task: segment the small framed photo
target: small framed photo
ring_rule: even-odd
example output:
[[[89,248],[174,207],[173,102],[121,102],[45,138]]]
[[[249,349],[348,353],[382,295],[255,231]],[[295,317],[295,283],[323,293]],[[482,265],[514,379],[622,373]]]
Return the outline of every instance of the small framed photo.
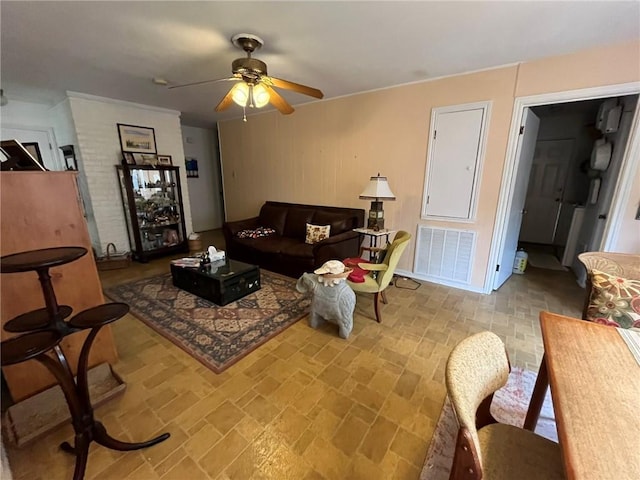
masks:
[[[133,156],[136,165],[146,165],[157,166],[158,162],[158,157],[154,154],[138,153],[134,153]]]
[[[123,163],[129,165],[135,165],[136,163],[133,153],[129,152],[123,152]]]
[[[140,153],[157,154],[154,128],[129,125],[125,124],[117,124],[121,147],[122,152]]]
[[[158,155],[157,158],[157,164],[160,166],[171,166],[172,164],[172,157],[169,155]]]

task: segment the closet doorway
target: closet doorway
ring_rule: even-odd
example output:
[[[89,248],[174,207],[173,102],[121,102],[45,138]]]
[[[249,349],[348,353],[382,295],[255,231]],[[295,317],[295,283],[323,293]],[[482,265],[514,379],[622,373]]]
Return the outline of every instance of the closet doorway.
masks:
[[[638,109],[638,84],[610,87],[516,99],[512,128],[496,223],[496,234],[492,247],[491,257],[496,263],[496,270],[488,272],[485,293],[498,288],[510,277],[517,247],[527,247],[545,262],[557,269],[570,268],[577,274],[579,283],[584,283],[584,273],[576,259],[581,251],[602,250],[615,233],[621,209],[626,201],[623,194],[628,188],[639,161],[626,155],[630,137],[639,136],[636,117]],[[526,135],[521,135],[520,120],[529,111],[540,119],[531,168],[520,158],[521,144]],[[599,161],[597,166],[592,165],[593,148],[607,144],[596,150],[600,153],[610,149],[609,163],[603,168],[602,155],[595,155]],[[599,116],[606,115],[605,124]]]

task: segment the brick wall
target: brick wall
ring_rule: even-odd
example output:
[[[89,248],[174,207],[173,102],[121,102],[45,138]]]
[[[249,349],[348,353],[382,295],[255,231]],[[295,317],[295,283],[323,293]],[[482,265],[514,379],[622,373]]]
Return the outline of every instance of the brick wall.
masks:
[[[86,178],[98,238],[91,238],[99,254],[105,251],[108,243],[114,243],[119,251],[129,250],[130,248],[115,165],[121,162],[120,144],[116,123],[121,123],[154,128],[158,154],[172,155],[174,165],[180,166],[180,172],[187,234],[192,231],[192,224],[186,175],[179,112],[160,108],[69,92],[69,101],[78,143],[78,153]]]
[[[73,145],[78,169],[78,185],[81,197],[83,211],[87,224],[92,244],[97,251],[100,251],[99,235],[96,223],[89,191],[86,173],[78,147],[75,125],[74,126],[69,97],[53,107],[49,111],[50,117],[59,146],[69,145]],[[58,154],[63,158],[62,152]],[[66,165],[62,159],[61,164]]]

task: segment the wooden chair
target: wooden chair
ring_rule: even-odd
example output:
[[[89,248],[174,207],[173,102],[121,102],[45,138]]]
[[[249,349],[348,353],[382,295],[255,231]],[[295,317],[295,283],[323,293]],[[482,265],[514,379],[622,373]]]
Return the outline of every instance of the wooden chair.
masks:
[[[399,260],[411,237],[409,233],[405,231],[398,231],[393,240],[388,246],[381,263],[359,263],[358,267],[369,272],[364,278],[364,282],[358,283],[347,280],[348,285],[356,292],[369,293],[374,293],[374,306],[377,323],[381,323],[380,302],[387,303],[384,291],[392,280],[396,268]]]
[[[505,347],[499,337],[491,332],[481,332],[462,340],[451,352],[446,367],[446,384],[449,396],[459,423],[459,427],[450,479],[454,480],[505,479],[540,479],[548,480],[564,478],[560,449],[557,444],[531,432],[514,426],[497,423],[489,411],[494,392],[506,385],[510,369]]]

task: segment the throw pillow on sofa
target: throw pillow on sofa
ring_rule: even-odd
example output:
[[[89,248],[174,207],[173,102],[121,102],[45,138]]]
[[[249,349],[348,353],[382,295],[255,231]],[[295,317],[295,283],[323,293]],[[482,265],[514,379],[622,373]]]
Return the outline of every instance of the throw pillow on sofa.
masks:
[[[330,234],[330,225],[320,226],[306,223],[306,234],[305,243],[309,244],[313,244],[329,238]]]
[[[627,279],[596,270],[591,270],[591,279],[592,285],[586,319],[594,322],[617,327],[628,328],[640,328],[640,281]]]
[[[274,229],[269,227],[258,227],[254,230],[250,229],[245,229],[237,232],[236,236],[239,238],[258,238],[263,237],[270,236],[276,233]]]

